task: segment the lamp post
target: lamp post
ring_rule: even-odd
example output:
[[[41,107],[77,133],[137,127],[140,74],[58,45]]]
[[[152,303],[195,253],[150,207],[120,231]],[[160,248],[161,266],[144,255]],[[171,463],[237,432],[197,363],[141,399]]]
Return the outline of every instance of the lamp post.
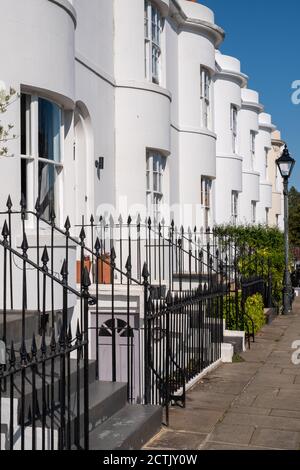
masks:
[[[283,190],[284,198],[284,235],[285,257],[284,285],[283,290],[283,314],[286,315],[292,310],[292,288],[290,275],[289,270],[289,248],[288,225],[288,182],[295,164],[295,160],[291,157],[288,150],[287,145],[285,145],[282,155],[275,161],[277,165],[283,180],[284,192]]]

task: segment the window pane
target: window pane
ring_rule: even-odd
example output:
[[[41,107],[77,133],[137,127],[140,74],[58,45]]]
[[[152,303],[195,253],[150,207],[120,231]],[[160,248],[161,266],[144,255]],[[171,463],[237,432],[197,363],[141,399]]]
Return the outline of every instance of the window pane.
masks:
[[[157,192],[158,190],[159,192],[158,185],[158,175],[159,174],[155,173],[153,175],[153,190]]]
[[[41,207],[41,211],[43,218],[50,219],[51,210],[55,210],[55,193],[56,173],[56,169],[54,165],[45,163],[43,162],[39,162],[38,168],[39,198]]]
[[[21,159],[21,193],[25,198],[25,199],[27,203],[27,164],[28,164],[26,159]]]
[[[148,3],[149,2],[145,1],[145,5],[144,9],[145,7],[144,17],[145,33],[145,38],[148,38]]]
[[[30,145],[30,96],[25,94],[21,94],[20,104],[21,106],[21,119],[20,117],[21,123],[21,154],[24,155],[30,155],[31,152]]]
[[[55,104],[45,99],[39,98],[39,157],[44,158],[58,162],[62,161],[61,160],[60,149],[60,141],[61,119],[61,111],[59,107]]]

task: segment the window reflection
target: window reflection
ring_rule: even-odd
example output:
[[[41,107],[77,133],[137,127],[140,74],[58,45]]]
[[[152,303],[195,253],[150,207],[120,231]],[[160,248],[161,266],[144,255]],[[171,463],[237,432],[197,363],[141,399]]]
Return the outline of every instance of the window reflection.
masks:
[[[61,162],[60,147],[61,112],[59,107],[55,104],[49,101],[39,97],[39,157],[47,159],[58,162]]]

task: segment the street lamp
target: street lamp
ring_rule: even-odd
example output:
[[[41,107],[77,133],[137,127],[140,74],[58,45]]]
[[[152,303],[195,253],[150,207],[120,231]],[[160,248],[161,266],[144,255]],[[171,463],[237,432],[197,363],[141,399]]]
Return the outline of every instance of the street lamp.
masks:
[[[289,270],[289,249],[288,226],[288,182],[295,164],[295,160],[291,157],[288,150],[287,145],[285,145],[282,155],[275,161],[277,165],[283,180],[284,192],[283,190],[284,198],[284,231],[285,253],[285,267],[284,276],[283,299],[283,314],[286,315],[292,310],[292,291],[291,280]]]

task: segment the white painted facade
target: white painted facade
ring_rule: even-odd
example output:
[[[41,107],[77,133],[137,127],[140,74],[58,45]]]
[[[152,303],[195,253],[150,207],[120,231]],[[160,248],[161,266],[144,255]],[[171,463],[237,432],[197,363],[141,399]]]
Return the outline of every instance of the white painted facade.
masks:
[[[217,137],[217,150],[216,154],[217,160],[216,199],[215,198],[216,210],[216,224],[237,223],[241,220],[240,205],[240,196],[243,190],[243,158],[241,138],[241,129],[240,118],[242,103],[241,90],[247,83],[247,76],[241,73],[241,69],[240,62],[235,58],[223,55],[218,51],[216,55],[217,72],[215,76],[215,122]]]
[[[26,197],[28,206],[31,210],[41,189],[43,176],[38,134],[42,98],[54,103],[61,109],[59,161],[53,161],[56,178],[54,193],[57,219],[61,225],[68,214],[73,223],[80,224],[83,215],[87,219],[92,214],[135,215],[174,216],[177,224],[188,226],[211,226],[215,223],[232,223],[233,210],[232,199],[234,193],[238,196],[236,223],[265,222],[266,208],[272,209],[272,187],[264,171],[265,149],[271,148],[271,118],[264,113],[257,93],[246,88],[247,78],[241,71],[239,60],[215,52],[224,38],[223,30],[215,24],[213,12],[203,5],[186,0],[149,0],[145,16],[144,0],[25,0],[0,0],[3,21],[0,33],[1,81],[30,96],[26,111],[27,148],[22,150],[20,101],[15,101],[4,119],[15,124],[15,131],[19,138],[9,143],[10,156],[0,160],[0,203],[3,208],[8,194],[18,203],[21,196],[21,168],[27,167]],[[232,105],[237,111],[237,136],[234,150],[232,136]],[[251,155],[251,131],[255,136],[255,157]],[[104,157],[104,169],[96,168],[100,157]],[[252,201],[257,205],[254,222]],[[158,57],[156,61],[151,61],[153,50]],[[153,37],[152,21],[157,28]]]

